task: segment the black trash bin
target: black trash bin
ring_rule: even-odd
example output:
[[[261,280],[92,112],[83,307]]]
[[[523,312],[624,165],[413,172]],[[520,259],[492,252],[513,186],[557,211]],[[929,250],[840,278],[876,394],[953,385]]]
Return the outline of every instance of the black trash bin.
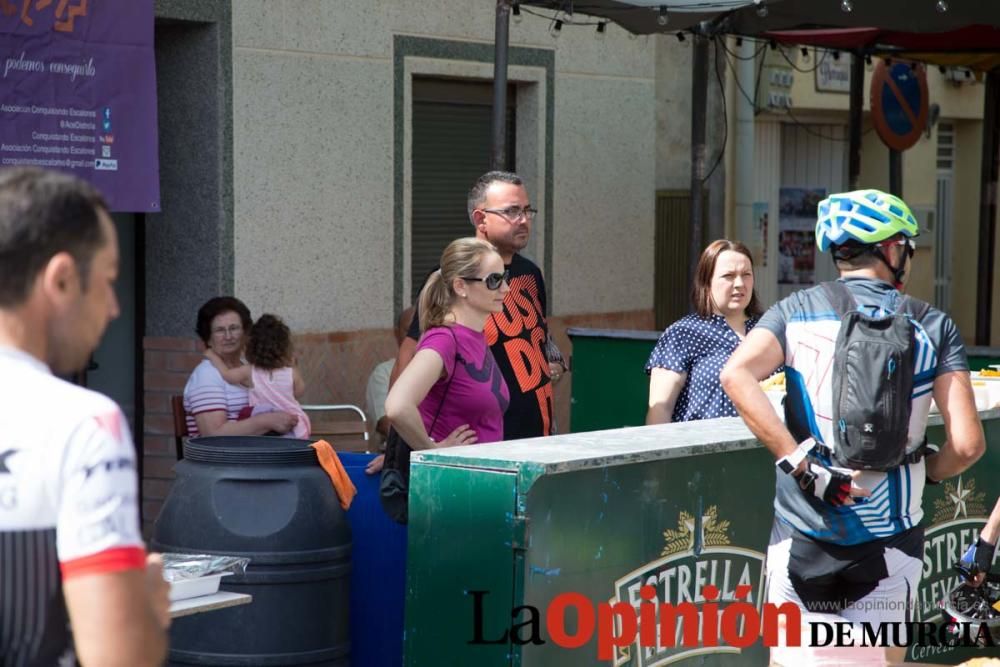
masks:
[[[269,666],[349,666],[349,583],[351,564],[351,529],[329,480],[308,441],[282,438],[229,436],[193,438],[184,445],[184,458],[176,465],[176,479],[155,525],[151,548],[156,551],[237,555],[252,559],[244,574],[223,577],[221,590],[252,594],[253,603],[174,619],[170,632],[170,665]]]

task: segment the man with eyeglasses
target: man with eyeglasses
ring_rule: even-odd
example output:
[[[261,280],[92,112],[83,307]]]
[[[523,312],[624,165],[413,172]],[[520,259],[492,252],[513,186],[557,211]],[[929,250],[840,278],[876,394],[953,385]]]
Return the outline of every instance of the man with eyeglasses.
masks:
[[[753,434],[776,456],[775,516],[767,556],[769,603],[793,603],[802,609],[805,630],[811,621],[881,624],[911,621],[923,564],[922,496],[924,487],[964,472],[984,453],[985,439],[976,409],[964,346],[956,325],[947,314],[900,293],[912,267],[917,223],[908,206],[900,198],[874,189],[835,194],[819,203],[815,238],[820,251],[830,251],[841,278],[791,295],[769,309],[730,358],[721,375],[722,385]],[[783,363],[786,377],[785,423],[780,420],[758,383]],[[946,440],[937,451],[927,445],[925,433],[932,396],[943,415]],[[774,664],[812,664],[823,650],[804,655],[796,649],[775,647],[770,656]],[[901,663],[905,648],[889,648],[883,658]]]
[[[509,440],[550,435],[553,431],[553,383],[558,381],[566,369],[562,356],[549,334],[546,318],[547,306],[546,286],[540,268],[520,253],[527,245],[536,211],[531,205],[523,180],[512,172],[490,171],[479,177],[468,194],[467,211],[477,237],[494,244],[503,259],[511,288],[504,299],[504,310],[487,320],[484,333],[510,390],[511,398],[504,420],[504,439]],[[393,373],[394,380],[412,357],[420,337],[419,314],[415,312],[407,337],[402,344]]]

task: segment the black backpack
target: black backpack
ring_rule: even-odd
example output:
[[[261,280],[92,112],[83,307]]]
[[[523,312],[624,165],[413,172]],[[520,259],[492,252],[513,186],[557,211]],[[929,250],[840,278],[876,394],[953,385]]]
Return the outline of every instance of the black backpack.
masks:
[[[885,317],[871,317],[860,311],[849,289],[840,281],[821,283],[823,288],[841,322],[835,348],[832,378],[832,414],[835,445],[832,457],[835,464],[857,470],[888,471],[909,460],[906,453],[916,361],[915,323],[923,318],[930,305],[904,295],[895,312]]]

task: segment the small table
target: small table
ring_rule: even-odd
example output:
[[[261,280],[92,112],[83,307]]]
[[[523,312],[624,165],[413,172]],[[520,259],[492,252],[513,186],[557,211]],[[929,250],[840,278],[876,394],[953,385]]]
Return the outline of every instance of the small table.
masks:
[[[252,595],[224,591],[220,591],[213,594],[179,600],[171,603],[170,610],[171,618],[175,618],[218,609],[247,604],[252,601]]]

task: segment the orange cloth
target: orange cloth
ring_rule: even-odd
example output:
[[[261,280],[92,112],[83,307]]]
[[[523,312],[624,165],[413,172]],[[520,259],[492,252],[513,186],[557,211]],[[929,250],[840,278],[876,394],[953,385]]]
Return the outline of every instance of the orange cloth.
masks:
[[[320,440],[309,445],[316,451],[321,466],[330,478],[333,486],[338,496],[341,506],[345,511],[349,508],[357,492],[356,487],[350,479],[338,456],[331,445],[326,440]]]

